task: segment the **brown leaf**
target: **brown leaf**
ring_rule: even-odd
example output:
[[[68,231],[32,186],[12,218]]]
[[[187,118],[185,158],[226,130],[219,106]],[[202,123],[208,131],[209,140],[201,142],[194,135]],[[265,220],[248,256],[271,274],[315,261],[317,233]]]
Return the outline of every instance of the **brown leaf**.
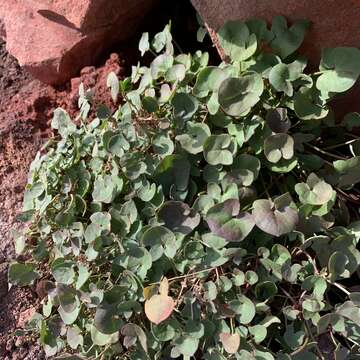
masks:
[[[157,293],[157,289],[155,285],[150,285],[146,287],[144,287],[143,291],[143,295],[145,299],[145,300],[149,300],[151,297]]]
[[[161,322],[167,319],[171,314],[175,306],[174,300],[170,297],[166,295],[153,295],[150,299],[145,301],[145,314],[149,320],[157,325]]]
[[[239,334],[235,333],[236,334],[224,333],[220,333],[220,335],[219,336],[224,348],[226,352],[230,354],[234,354],[237,352],[240,345],[240,338]]]

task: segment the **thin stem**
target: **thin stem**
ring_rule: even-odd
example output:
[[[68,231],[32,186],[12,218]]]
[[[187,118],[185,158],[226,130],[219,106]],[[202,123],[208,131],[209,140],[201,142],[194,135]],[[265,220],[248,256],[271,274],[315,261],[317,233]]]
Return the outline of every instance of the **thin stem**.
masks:
[[[290,354],[292,356],[293,356],[299,353],[305,349],[309,341],[309,338],[306,338],[304,342],[300,347]]]
[[[348,132],[344,134],[355,139],[360,139],[360,137],[354,134],[350,133],[349,134]]]
[[[345,157],[340,156],[330,153],[319,148],[315,146],[308,143],[305,143],[305,145],[310,147],[318,152],[319,152],[330,157],[331,157],[342,160],[347,160],[347,158]]]
[[[291,293],[289,293],[284,289],[280,286],[279,287],[284,294],[291,300],[294,305],[297,305],[297,303],[294,298],[289,294]]]
[[[343,292],[348,296],[349,296],[351,292],[347,290],[344,286],[336,282],[329,282],[330,284],[335,286]]]
[[[312,332],[310,328],[307,320],[305,320],[304,322],[307,330],[308,334],[314,343],[315,343],[315,347],[318,354],[320,358],[320,359],[325,360],[325,358],[318,345],[318,343],[314,337]]]
[[[334,145],[323,148],[323,150],[328,150],[333,149],[347,145],[351,145],[350,144],[355,142],[359,139],[352,139],[354,140],[350,140],[344,143]]]

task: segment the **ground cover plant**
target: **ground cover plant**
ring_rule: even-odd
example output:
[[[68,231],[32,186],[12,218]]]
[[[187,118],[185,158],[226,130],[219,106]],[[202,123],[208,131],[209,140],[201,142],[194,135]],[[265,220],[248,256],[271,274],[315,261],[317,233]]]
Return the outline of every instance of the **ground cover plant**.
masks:
[[[359,251],[360,227],[359,215],[360,141],[351,131],[360,124],[360,114],[350,113],[338,124],[329,105],[331,99],[351,88],[360,74],[360,50],[352,48],[324,49],[319,69],[312,73],[306,71],[306,60],[297,53],[309,23],[301,20],[289,27],[283,17],[276,17],[269,29],[264,21],[229,22],[219,30],[218,37],[227,59],[218,66],[210,66],[208,53],[181,54],[173,44],[169,25],[152,39],[145,33],[138,44],[141,54],[150,53],[155,57],[149,66],[133,66],[131,76],[121,81],[111,72],[107,81],[114,101],[121,96],[122,104],[113,115],[103,106],[96,109],[96,116],[89,120],[91,90],[80,87],[79,98],[80,115],[74,122],[61,108],[55,110],[52,125],[57,132],[32,163],[24,199],[24,211],[20,219],[28,224],[24,232],[14,234],[18,259],[9,266],[9,283],[20,286],[36,285],[44,295],[41,312],[35,314],[24,331],[36,332],[49,357],[105,359],[168,359],[173,358],[214,360],[231,359],[355,359],[359,357],[360,333]]]

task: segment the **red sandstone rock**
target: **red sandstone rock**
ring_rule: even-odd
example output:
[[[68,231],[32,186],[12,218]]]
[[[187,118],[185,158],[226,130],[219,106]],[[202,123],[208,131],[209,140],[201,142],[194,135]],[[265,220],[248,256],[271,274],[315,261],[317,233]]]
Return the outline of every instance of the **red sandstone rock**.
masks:
[[[300,51],[308,57],[312,66],[318,66],[322,48],[342,46],[354,46],[360,48],[360,28],[359,24],[360,8],[360,0],[348,0],[344,1],[334,0],[270,0],[191,0],[194,6],[197,10],[210,29],[216,30],[223,25],[226,21],[235,19],[244,20],[251,18],[259,18],[271,21],[274,16],[281,15],[285,16],[290,22],[301,19],[309,19],[312,23],[311,28]],[[360,111],[360,103],[358,99],[360,96],[360,86],[358,85],[351,90],[351,95],[336,100],[338,112]]]
[[[302,48],[306,55],[314,61],[318,61],[321,52],[321,48],[327,47],[344,46],[353,46],[360,47],[360,29],[358,21],[360,14],[360,1],[356,0],[339,1],[337,0],[305,0],[301,1],[295,0],[275,0],[271,1],[265,0],[192,0],[193,4],[202,17],[212,29],[217,29],[224,24],[227,20],[257,18],[265,19],[271,22],[272,18],[277,15],[283,15],[291,22],[301,19],[306,19],[312,21],[312,26]]]
[[[4,1],[0,0],[0,36],[6,39],[8,51],[18,59],[19,63],[35,77],[46,83],[53,84],[63,83],[75,75],[82,67],[93,64],[100,55],[113,44],[128,37],[135,31],[137,26],[156,0],[8,0]]]

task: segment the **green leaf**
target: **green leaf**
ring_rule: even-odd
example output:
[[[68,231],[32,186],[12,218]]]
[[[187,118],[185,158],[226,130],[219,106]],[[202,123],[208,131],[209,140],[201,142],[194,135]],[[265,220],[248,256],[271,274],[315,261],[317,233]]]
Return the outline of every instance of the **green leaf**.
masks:
[[[228,184],[231,183],[235,183],[242,186],[250,186],[257,178],[260,170],[261,164],[259,160],[254,156],[246,154],[242,154],[234,158],[232,168],[227,174],[224,179],[224,182]]]
[[[76,281],[76,285],[75,286],[77,290],[80,290],[83,285],[84,285],[91,275],[86,266],[79,264],[78,267],[78,277]]]
[[[172,43],[172,37],[170,32],[171,24],[167,24],[162,32],[157,33],[154,38],[151,44],[152,48],[158,53],[162,51],[165,46],[167,54],[168,53],[173,53]]]
[[[259,279],[259,278],[256,272],[252,271],[253,270],[247,270],[245,274],[245,280],[249,285],[253,285],[257,283]]]
[[[295,22],[292,26],[288,28],[286,20],[283,16],[277,16],[273,19],[271,31],[274,35],[274,39],[270,43],[271,48],[284,59],[286,58],[298,49],[303,41],[306,32],[310,24],[310,22],[306,20],[300,20]]]
[[[148,351],[147,340],[145,332],[141,329],[141,327],[137,325],[132,323],[128,323],[123,326],[121,330],[121,334],[124,335],[124,344],[127,348],[134,344],[133,343],[133,342],[139,340],[140,343],[144,351],[146,352]]]
[[[266,338],[267,334],[267,329],[265,326],[261,325],[257,325],[249,327],[249,331],[250,333],[253,337],[256,344],[260,344]]]
[[[108,147],[109,152],[119,157],[120,158],[124,155],[125,151],[129,151],[129,144],[125,138],[122,134],[118,134],[113,136],[110,138],[107,148]]]
[[[270,281],[264,281],[259,283],[258,283],[255,288],[255,294],[258,300],[263,301],[265,301],[273,297],[277,293],[277,289],[276,284]]]
[[[316,86],[320,91],[328,93],[331,92],[344,92],[351,88],[355,83],[360,73],[360,50],[356,48],[344,47],[340,47],[336,48],[323,50],[321,62],[319,67],[321,72],[321,74],[316,82]]]
[[[219,90],[219,103],[227,115],[239,117],[246,115],[259,100],[264,88],[263,81],[260,75],[254,72],[250,72],[239,78],[232,77],[225,80],[221,83]]]
[[[166,54],[161,54],[154,59],[150,66],[151,76],[153,79],[157,79],[162,76],[165,76],[166,72],[173,66],[173,62],[174,60],[172,55]]]
[[[185,356],[189,357],[194,355],[198,347],[199,343],[199,339],[192,337],[183,335],[179,337],[174,340],[174,346],[175,344],[177,350],[184,356]]]
[[[26,239],[23,233],[18,231],[14,229],[13,228],[10,232],[11,235],[15,243],[15,253],[18,255],[24,254],[23,253],[26,247]]]
[[[218,135],[212,135],[208,137],[205,141],[203,145],[203,149],[205,160],[211,165],[216,165],[220,164],[227,165],[231,165],[233,161],[232,146],[232,140],[230,135],[224,134]]]
[[[200,71],[197,77],[196,82],[193,89],[193,95],[199,98],[203,98],[207,96],[213,92],[217,93],[220,85],[223,81],[227,77],[225,72],[221,69],[217,67],[213,66],[208,66],[210,67],[206,67]]]
[[[153,261],[157,260],[161,257],[164,252],[170,258],[174,258],[177,248],[175,236],[170,230],[165,227],[161,226],[155,226],[149,228],[144,232],[141,240],[146,247],[150,247],[150,254],[152,255]],[[156,256],[154,249],[159,248],[160,246],[161,252],[158,254],[161,256]]]
[[[60,108],[56,108],[54,112],[53,118],[51,124],[52,128],[58,130],[59,134],[64,138],[65,138],[69,135],[73,134],[76,130],[76,126],[71,120],[69,116],[66,111]]]
[[[345,126],[348,131],[352,131],[355,127],[356,128],[360,127],[360,114],[356,112],[352,112],[345,115],[341,124],[343,126]]]
[[[302,329],[296,330],[295,331],[294,326],[293,324],[289,324],[286,328],[286,330],[284,334],[284,339],[285,341],[291,349],[295,349],[302,345],[305,339],[305,333]]]
[[[255,34],[251,34],[246,24],[242,22],[238,21],[228,21],[218,30],[217,35],[220,45],[224,51],[225,54],[230,57],[231,61],[243,61],[247,59],[252,56],[255,52],[257,48],[257,42]]]
[[[52,274],[57,282],[63,284],[67,285],[71,285],[74,281],[75,277],[74,264],[72,261],[64,261],[64,259],[59,258],[61,259],[58,259],[52,264],[51,269]]]
[[[176,329],[171,322],[171,321],[167,322],[164,322],[156,326],[153,326],[152,330],[154,335],[156,339],[163,342],[172,340],[175,336],[176,332]]]
[[[341,187],[347,187],[352,186],[360,182],[360,156],[357,156],[347,160],[338,160],[332,163],[335,169],[339,175],[339,180],[338,185]]]
[[[98,176],[94,183],[94,188],[92,194],[93,200],[96,202],[102,202],[108,204],[112,202],[118,191],[121,191],[123,181],[119,176],[117,179],[117,183],[115,183],[114,178],[110,175],[106,175],[104,176]]]
[[[186,73],[186,69],[184,65],[182,64],[175,64],[166,72],[165,77],[169,82],[180,82],[185,79]]]
[[[329,272],[329,276],[332,281],[343,278],[347,278],[351,275],[348,269],[347,268],[348,262],[349,264],[349,259],[346,255],[339,251],[336,251],[330,256],[328,266]]]
[[[267,159],[272,163],[276,163],[282,159],[289,160],[294,156],[294,141],[292,137],[286,134],[280,133],[279,134],[271,135],[265,139],[264,146],[264,153]]]
[[[245,325],[250,323],[254,317],[256,312],[255,305],[250,299],[243,295],[242,295],[236,300],[232,300],[228,303],[229,309],[231,309],[238,317],[241,324],[245,324]]]
[[[204,299],[207,300],[215,300],[217,296],[218,292],[217,293],[217,288],[214,282],[210,281],[204,283]]]
[[[174,108],[174,117],[181,120],[186,121],[190,120],[193,116],[197,110],[199,105],[197,99],[190,95],[183,93],[178,93],[173,97],[171,102]]]
[[[330,201],[334,193],[332,187],[323,180],[317,177],[317,174],[311,173],[308,177],[306,183],[300,183],[295,185],[295,190],[299,197],[300,201],[304,204],[317,205],[321,205],[325,204]]]
[[[166,195],[168,194],[172,185],[175,185],[177,190],[181,191],[185,191],[187,188],[189,183],[190,169],[191,167],[189,162],[186,157],[177,154],[175,155],[169,155],[164,158],[159,164],[155,170],[154,176],[157,183],[161,185],[163,190]]]
[[[272,40],[273,36],[272,32],[268,30],[266,21],[265,20],[257,19],[251,19],[246,21],[246,24],[249,29],[251,33],[255,34],[258,41],[261,40],[268,42]]]
[[[112,334],[104,334],[97,330],[95,326],[93,324],[91,327],[91,339],[95,345],[103,346],[109,344],[116,343],[119,338],[119,334],[120,333],[116,332]]]
[[[161,133],[156,135],[153,139],[153,146],[154,152],[163,156],[166,156],[172,154],[174,150],[174,144],[172,140],[166,135]]]
[[[35,271],[35,266],[31,264],[11,263],[8,270],[8,275],[9,283],[13,285],[24,286],[31,285],[35,280],[39,278],[39,274]]]
[[[180,135],[176,135],[176,140],[180,142],[182,148],[191,154],[195,154],[199,153],[203,151],[203,146],[206,140],[211,134],[209,127],[205,124],[202,123],[188,122],[186,123],[187,129],[185,133]]]

